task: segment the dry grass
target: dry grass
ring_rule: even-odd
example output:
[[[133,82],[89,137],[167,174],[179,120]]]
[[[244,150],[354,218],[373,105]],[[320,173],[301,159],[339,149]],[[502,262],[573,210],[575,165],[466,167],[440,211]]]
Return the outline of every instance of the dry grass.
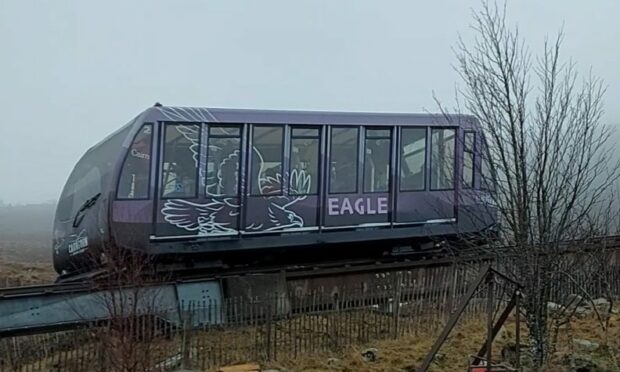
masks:
[[[437,334],[424,333],[416,335],[408,335],[395,340],[384,340],[362,345],[348,347],[343,354],[324,354],[281,361],[270,365],[275,368],[279,368],[294,371],[402,371],[414,370],[422,361],[426,354],[431,348]],[[467,355],[476,353],[483,342],[485,329],[483,321],[467,321],[457,326],[449,339],[440,351],[440,361],[429,370],[434,371],[444,371],[465,370],[467,363]],[[378,349],[379,359],[375,362],[365,362],[361,356],[362,351],[370,347]],[[330,363],[330,358],[338,358],[338,361]],[[496,346],[499,352],[500,342]]]
[[[620,371],[620,317],[616,307],[616,314],[611,314],[609,320],[607,329],[603,329],[593,313],[587,317],[573,319],[568,325],[561,327],[558,337],[558,341],[555,353],[553,354],[546,371],[570,371],[566,362],[575,357],[595,360],[602,370],[613,371]],[[596,351],[589,353],[582,351],[575,347],[572,341],[574,339],[582,339],[595,342],[601,345]],[[558,366],[565,366],[564,369],[559,369]]]
[[[338,353],[316,353],[283,360],[280,355],[277,362],[268,363],[268,367],[291,371],[403,371],[412,370],[419,365],[435,340],[438,332],[422,331],[418,334],[410,334],[395,340],[382,340],[361,345],[348,346]],[[569,371],[570,358],[581,355],[597,360],[598,365],[610,371],[620,371],[620,316],[616,314],[611,316],[607,330],[603,330],[594,316],[574,319],[567,326],[563,326],[558,335],[558,343],[546,371]],[[51,243],[45,234],[40,236],[22,236],[0,241],[0,288],[6,284],[21,285],[53,282],[56,276],[51,264]],[[448,371],[465,370],[468,355],[476,353],[485,338],[486,332],[485,323],[481,320],[468,320],[460,322],[440,351],[441,356],[432,367],[430,371]],[[496,357],[500,355],[501,348],[509,342],[514,342],[514,320],[511,317],[496,341],[493,352]],[[584,339],[599,343],[601,347],[594,352],[589,354],[576,350],[572,342],[574,338]],[[365,362],[361,356],[361,352],[368,347],[378,348],[380,358],[375,362]],[[252,344],[255,336],[241,333],[244,343]],[[522,342],[526,342],[527,331],[523,325],[522,332]],[[218,336],[226,338],[239,336],[224,332]],[[250,352],[237,355],[238,359],[246,359]],[[201,348],[212,349],[207,343],[202,343]],[[338,359],[330,362],[330,358]]]
[[[270,367],[288,371],[339,371],[343,372],[364,371],[414,371],[421,363],[426,354],[431,348],[437,335],[427,333],[415,335],[408,335],[396,340],[383,340],[364,345],[350,346],[342,353],[325,353],[278,361],[269,364]],[[602,371],[620,371],[620,316],[615,314],[610,317],[609,327],[605,333],[594,316],[573,320],[568,327],[562,327],[554,353],[544,371],[571,371],[569,359],[583,357],[596,361]],[[486,326],[482,320],[469,320],[459,323],[439,352],[441,355],[431,367],[429,371],[462,371],[467,369],[468,356],[476,353],[484,341],[486,334]],[[500,357],[502,348],[509,343],[514,343],[515,331],[514,318],[510,318],[496,339],[493,350],[494,360]],[[600,343],[600,348],[594,352],[589,354],[576,350],[572,342],[574,337]],[[370,347],[378,349],[379,359],[375,362],[365,362],[360,353]],[[527,328],[522,324],[521,343],[527,343]],[[338,360],[330,361],[330,357]]]
[[[57,276],[52,266],[52,257],[51,238],[45,241],[45,236],[34,235],[34,236],[9,237],[11,240],[0,240],[0,287],[48,283],[53,282]]]
[[[52,283],[56,278],[57,274],[49,264],[37,263],[9,262],[0,262],[0,287],[46,283]]]
[[[386,339],[338,348],[333,352],[306,352],[293,358],[291,350],[280,349],[277,361],[262,364],[264,368],[275,368],[286,371],[412,371],[419,365],[434,342],[441,329],[428,330],[406,335],[396,340]],[[600,371],[620,371],[618,360],[620,349],[620,316],[615,314],[610,317],[609,326],[605,332],[592,313],[589,317],[575,319],[567,326],[562,328],[559,334],[557,349],[545,371],[570,371],[570,358],[582,356],[593,359],[601,367]],[[258,362],[254,347],[256,340],[263,340],[265,336],[260,329],[249,327],[239,327],[230,329],[212,329],[205,332],[199,331],[194,334],[191,350],[193,367],[212,363],[201,363],[202,358],[221,364],[226,364]],[[468,356],[476,353],[482,344],[486,334],[485,321],[481,318],[465,319],[458,324],[440,351],[440,355],[429,371],[461,371],[466,369]],[[171,340],[159,339],[150,345],[139,343],[134,348],[146,347],[151,357],[161,361],[177,353],[183,336],[178,335]],[[515,332],[515,319],[510,317],[495,341],[493,353],[495,361],[500,357],[503,346],[514,342]],[[66,365],[73,363],[73,355],[88,354],[96,347],[93,343],[91,348],[87,347],[85,351],[69,352],[69,357],[51,356],[43,365],[61,364]],[[601,343],[601,348],[592,353],[586,353],[575,349],[572,341],[575,337]],[[365,362],[361,355],[362,351],[370,347],[378,349],[378,360],[374,362]],[[114,350],[122,351],[128,346],[106,344],[104,348],[108,356],[114,355]],[[527,330],[522,322],[522,343],[526,342]],[[75,344],[83,346],[89,342],[80,341]]]

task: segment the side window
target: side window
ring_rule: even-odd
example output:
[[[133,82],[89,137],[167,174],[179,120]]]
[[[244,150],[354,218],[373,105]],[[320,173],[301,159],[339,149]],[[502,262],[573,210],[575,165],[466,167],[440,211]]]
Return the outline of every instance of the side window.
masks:
[[[480,188],[488,190],[493,188],[493,179],[491,171],[490,156],[488,146],[486,142],[482,136],[481,146],[481,150],[478,152],[481,156],[480,169]]]
[[[197,192],[198,157],[200,140],[200,126],[195,124],[166,124],[165,130],[162,172],[162,197],[181,198],[195,197]]]
[[[366,129],[364,167],[364,192],[387,192],[389,189],[390,147],[390,129]]]
[[[207,160],[206,187],[206,192],[208,196],[237,196],[238,194],[241,133],[240,127],[226,126],[213,126],[209,125]]]
[[[431,129],[431,190],[454,189],[454,175],[455,153],[455,129]]]
[[[426,151],[426,128],[403,128],[401,133],[400,160],[400,190],[404,191],[425,190]]]
[[[475,153],[475,132],[468,131],[464,132],[463,147],[463,188],[474,188],[474,175]]]
[[[124,161],[118,186],[117,195],[117,199],[145,199],[149,197],[150,166],[152,139],[152,124],[145,124],[136,135]]]
[[[283,126],[258,126],[254,125],[253,130],[252,147],[253,145],[251,176],[250,182],[251,186],[251,191],[253,195],[273,194],[281,194],[282,190],[282,178],[283,140]]]
[[[319,161],[319,128],[292,128],[291,135],[290,173],[289,182],[290,189],[289,194],[293,195],[304,194],[316,194],[318,189]]]
[[[343,128],[333,127],[331,133],[330,160],[330,193],[353,193],[357,191],[358,153],[358,128]]]

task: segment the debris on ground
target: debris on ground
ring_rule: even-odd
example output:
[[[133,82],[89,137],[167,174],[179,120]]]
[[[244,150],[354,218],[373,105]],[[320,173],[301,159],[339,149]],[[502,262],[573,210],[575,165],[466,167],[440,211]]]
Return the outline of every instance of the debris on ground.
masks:
[[[361,354],[364,361],[369,362],[376,362],[378,358],[378,350],[375,348],[366,348],[368,349],[363,350]]]
[[[341,360],[341,359],[333,357],[331,357],[327,359],[327,365],[332,368],[340,366],[342,361]]]
[[[583,339],[573,339],[573,345],[581,351],[590,352],[594,351],[598,349],[600,345],[598,343]]]

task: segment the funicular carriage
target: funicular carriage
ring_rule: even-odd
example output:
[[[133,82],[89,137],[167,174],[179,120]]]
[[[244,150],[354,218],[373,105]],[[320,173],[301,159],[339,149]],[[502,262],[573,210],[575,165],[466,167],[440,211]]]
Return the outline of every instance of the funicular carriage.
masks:
[[[494,212],[480,202],[490,193],[479,174],[485,170],[482,154],[483,139],[476,121],[468,116],[323,112],[279,111],[166,107],[156,105],[89,150],[75,167],[61,195],[54,225],[54,263],[57,271],[65,276],[93,269],[80,258],[88,254],[95,257],[108,245],[140,251],[167,260],[181,259],[186,264],[234,256],[238,259],[290,254],[298,259],[328,259],[340,255],[351,257],[372,252],[380,254],[404,247],[415,251],[437,237],[452,238],[460,234],[476,234],[495,225]]]

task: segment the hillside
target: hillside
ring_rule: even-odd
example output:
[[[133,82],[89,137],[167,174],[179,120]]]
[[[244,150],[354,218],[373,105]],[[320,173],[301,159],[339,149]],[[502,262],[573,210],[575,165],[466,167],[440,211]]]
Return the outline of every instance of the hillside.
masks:
[[[52,242],[52,226],[55,207],[54,203],[43,203],[41,204],[17,205],[6,205],[0,204],[0,287],[13,284],[47,282],[53,280],[56,276],[53,271],[51,258]]]
[[[39,204],[15,205],[0,205],[0,239],[13,238],[23,236],[28,236],[44,234],[51,236],[53,220],[55,209],[55,203],[43,203]]]

